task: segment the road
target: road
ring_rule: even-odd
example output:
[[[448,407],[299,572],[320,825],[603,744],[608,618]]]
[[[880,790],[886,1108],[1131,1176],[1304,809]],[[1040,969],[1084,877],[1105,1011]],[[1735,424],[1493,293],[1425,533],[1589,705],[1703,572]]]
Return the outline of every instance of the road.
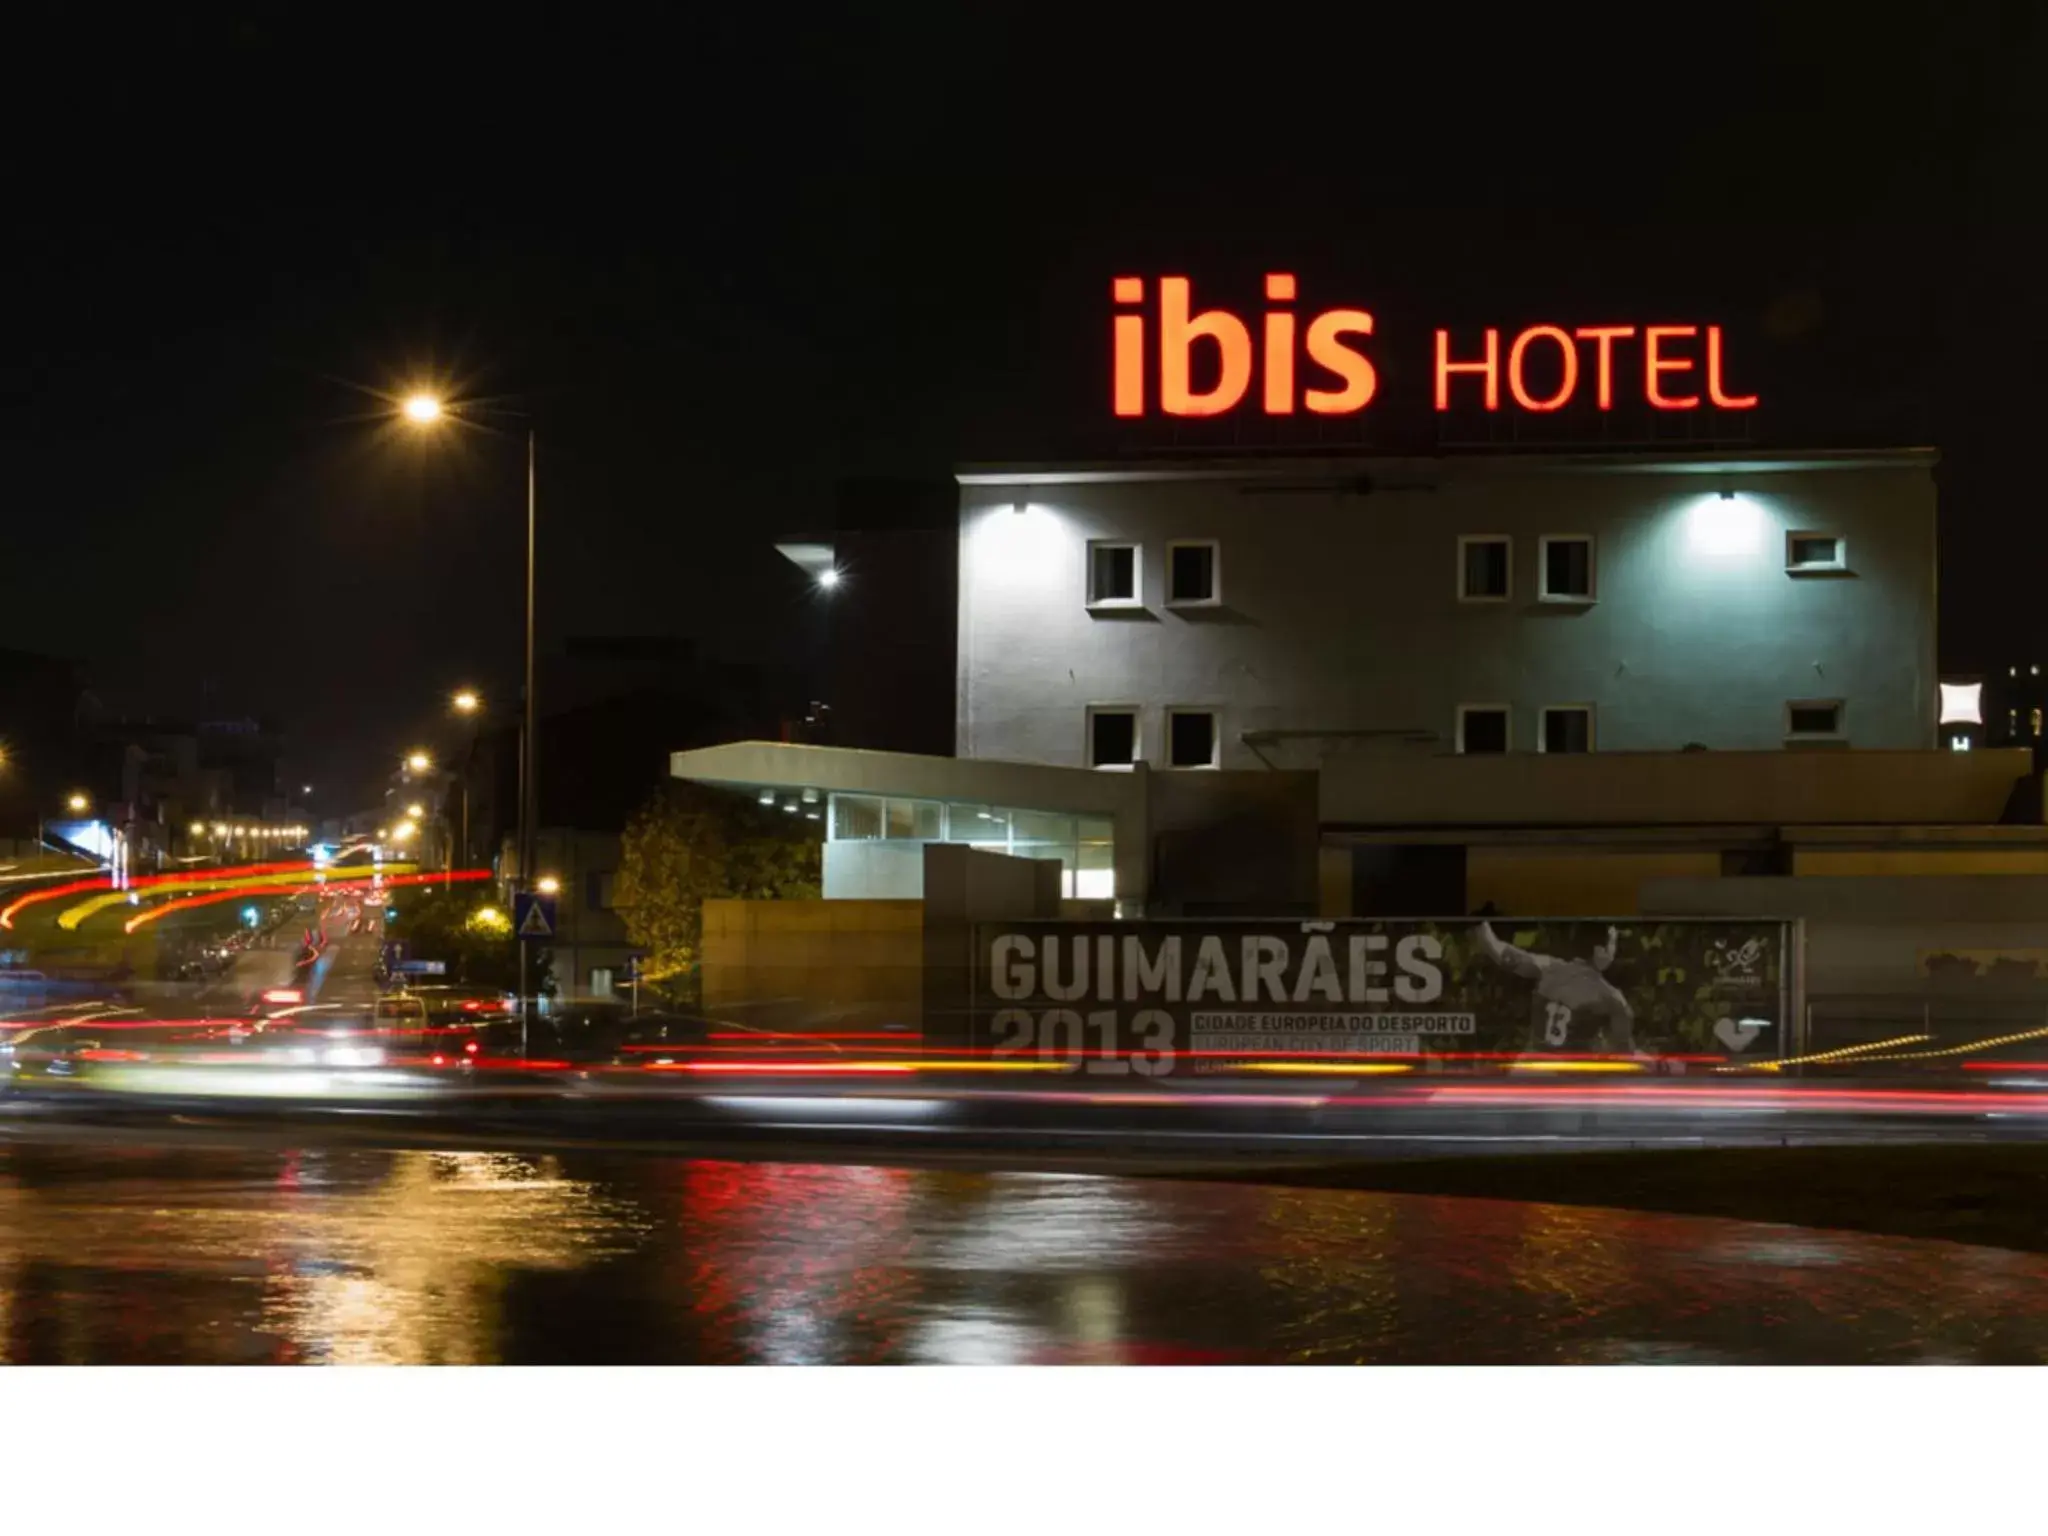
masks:
[[[0,1143],[0,1362],[1305,1362],[2048,1361],[2048,1256],[1733,1221],[1463,1199],[1104,1177],[565,1153],[110,1145]]]

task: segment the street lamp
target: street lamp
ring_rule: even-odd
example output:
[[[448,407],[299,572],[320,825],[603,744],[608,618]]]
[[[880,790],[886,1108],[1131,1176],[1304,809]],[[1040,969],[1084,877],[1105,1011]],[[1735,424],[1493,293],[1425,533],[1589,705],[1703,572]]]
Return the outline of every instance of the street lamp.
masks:
[[[555,876],[543,876],[536,883],[538,891],[543,895],[552,896],[558,893],[560,889],[560,882]]]
[[[407,806],[407,815],[414,820],[422,819],[425,813],[424,806],[420,803],[415,802]]]
[[[404,764],[412,773],[425,773],[432,767],[432,761],[429,755],[424,751],[415,750],[405,760]]]
[[[466,866],[469,859],[469,780],[474,764],[478,716],[482,706],[481,696],[473,688],[461,688],[452,695],[451,706],[456,714],[471,720],[470,738],[461,773],[461,819],[460,854]],[[446,889],[452,889],[452,879],[456,856],[456,849],[451,845],[448,853]]]
[[[84,792],[74,791],[67,798],[66,803],[67,809],[76,814],[82,814],[90,808],[90,799]]]
[[[536,534],[537,520],[536,432],[530,425],[526,435],[527,489],[523,725],[519,766],[518,881],[530,884],[535,842],[537,803],[537,731],[535,655]],[[403,401],[402,411],[406,419],[421,430],[434,430],[457,413],[431,392],[417,390]],[[522,981],[522,1000],[526,990]]]

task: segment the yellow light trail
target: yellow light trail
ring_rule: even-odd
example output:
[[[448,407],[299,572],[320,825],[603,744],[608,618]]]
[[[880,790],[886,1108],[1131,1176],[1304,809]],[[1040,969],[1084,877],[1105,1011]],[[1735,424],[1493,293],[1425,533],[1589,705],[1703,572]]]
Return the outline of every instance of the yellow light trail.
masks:
[[[58,927],[74,932],[84,920],[110,906],[129,903],[132,896],[150,900],[162,897],[179,897],[200,892],[244,888],[254,890],[267,887],[312,884],[315,873],[333,880],[367,879],[376,874],[408,874],[418,867],[410,862],[287,872],[280,874],[183,880],[136,891],[118,890],[101,893],[59,914]]]

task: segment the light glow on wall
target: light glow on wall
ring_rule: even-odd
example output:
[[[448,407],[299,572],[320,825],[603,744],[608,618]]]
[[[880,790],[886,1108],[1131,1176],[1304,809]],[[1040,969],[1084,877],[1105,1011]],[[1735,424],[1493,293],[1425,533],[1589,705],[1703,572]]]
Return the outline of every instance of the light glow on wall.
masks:
[[[1940,703],[1939,724],[1982,724],[1982,683],[1945,683],[1939,683]]]
[[[1731,496],[1715,494],[1695,498],[1686,509],[1687,543],[1693,555],[1718,560],[1731,560],[1754,555],[1762,548],[1765,519],[1762,507],[1751,497],[1739,493]]]
[[[1041,585],[1057,581],[1068,553],[1062,518],[1042,505],[1023,503],[1017,511],[1005,506],[989,510],[974,528],[970,543],[970,558],[976,577],[1010,587]]]

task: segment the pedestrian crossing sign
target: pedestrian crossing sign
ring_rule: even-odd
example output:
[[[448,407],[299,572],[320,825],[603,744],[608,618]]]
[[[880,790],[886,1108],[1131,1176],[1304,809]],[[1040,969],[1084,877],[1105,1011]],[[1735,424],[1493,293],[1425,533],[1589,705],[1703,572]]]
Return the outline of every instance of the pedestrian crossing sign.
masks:
[[[522,940],[550,940],[556,935],[556,903],[554,898],[533,893],[516,893],[514,900],[514,923],[517,937]]]

